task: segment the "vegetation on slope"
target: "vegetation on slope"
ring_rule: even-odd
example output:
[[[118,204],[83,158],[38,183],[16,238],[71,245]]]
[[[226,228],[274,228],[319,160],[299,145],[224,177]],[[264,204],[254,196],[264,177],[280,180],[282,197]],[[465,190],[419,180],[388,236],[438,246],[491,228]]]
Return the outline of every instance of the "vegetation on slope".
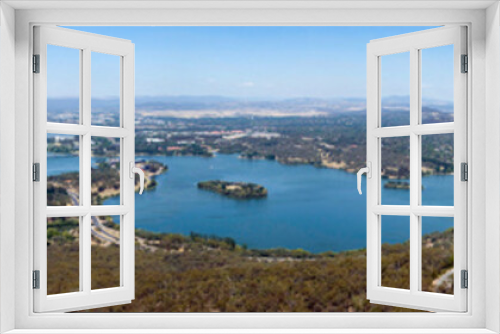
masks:
[[[136,235],[147,240],[154,248],[146,249],[136,246],[136,297],[130,304],[96,309],[91,312],[349,312],[410,311],[403,309],[370,304],[366,297],[366,250],[358,250],[336,253],[312,254],[302,250],[249,250],[236,244],[233,239],[212,237],[195,234],[184,236],[176,234],[161,234],[137,230]],[[451,293],[453,286],[433,287],[434,280],[453,266],[452,229],[441,233],[433,233],[423,237],[423,273],[422,284],[424,290]],[[74,240],[56,241],[50,240],[48,248],[48,256],[50,272],[49,291],[55,293],[68,291],[68,279],[78,283],[78,249]],[[383,244],[383,284],[392,287],[409,287],[409,248],[407,243],[391,245]],[[116,286],[117,261],[119,255],[118,246],[106,247],[95,245],[92,250],[92,288]]]

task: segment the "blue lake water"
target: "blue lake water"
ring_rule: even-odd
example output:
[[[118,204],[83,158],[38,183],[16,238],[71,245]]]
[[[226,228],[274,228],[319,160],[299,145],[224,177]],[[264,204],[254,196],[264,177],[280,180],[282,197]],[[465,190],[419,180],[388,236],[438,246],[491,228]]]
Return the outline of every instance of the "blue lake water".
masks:
[[[137,158],[154,159],[168,165],[169,171],[157,177],[159,184],[157,188],[136,196],[136,227],[151,231],[188,234],[192,232],[233,238],[240,244],[246,244],[251,248],[302,248],[313,252],[336,251],[366,247],[366,197],[357,193],[356,176],[340,170],[316,168],[308,165],[283,165],[273,161],[240,159],[235,155],[219,155],[214,158],[190,157],[170,157],[158,156]],[[197,189],[196,182],[216,179],[259,183],[268,189],[268,198],[255,200],[237,200],[224,197],[219,194]],[[453,205],[453,176],[430,176],[423,178],[422,198],[425,205]],[[395,243],[409,240],[409,217],[383,216],[382,221],[383,242]],[[78,169],[78,157],[49,157],[49,175]],[[384,204],[409,204],[409,191],[383,189],[382,198]],[[453,226],[452,218],[425,218],[422,228],[424,233],[444,230]],[[118,198],[107,199],[106,204],[118,204]],[[363,181],[363,191],[367,183]]]

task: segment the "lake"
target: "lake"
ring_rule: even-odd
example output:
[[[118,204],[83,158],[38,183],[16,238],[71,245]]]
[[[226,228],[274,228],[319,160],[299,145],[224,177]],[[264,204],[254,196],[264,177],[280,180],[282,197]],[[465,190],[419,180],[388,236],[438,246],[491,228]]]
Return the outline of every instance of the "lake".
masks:
[[[169,171],[157,177],[158,188],[136,195],[136,228],[157,232],[181,233],[187,235],[191,232],[234,238],[238,244],[245,244],[250,248],[300,248],[313,252],[338,251],[366,247],[366,196],[357,194],[356,175],[339,170],[317,168],[307,165],[284,165],[274,161],[239,159],[237,155],[219,155],[213,158],[187,157],[144,156],[136,159],[153,159],[168,165]],[[245,200],[236,200],[197,188],[197,182],[216,179],[259,183],[268,189],[267,199]],[[423,177],[422,199],[424,205],[453,205],[453,175]],[[387,216],[382,218],[383,242],[395,243],[409,240],[409,217]],[[50,156],[48,174],[52,175],[78,169],[78,157]],[[383,189],[382,196],[383,204],[409,204],[409,190]],[[453,226],[453,218],[425,218],[422,228],[424,234],[434,231],[442,231]],[[104,204],[118,204],[118,198],[109,198]],[[364,190],[367,182],[363,182]]]

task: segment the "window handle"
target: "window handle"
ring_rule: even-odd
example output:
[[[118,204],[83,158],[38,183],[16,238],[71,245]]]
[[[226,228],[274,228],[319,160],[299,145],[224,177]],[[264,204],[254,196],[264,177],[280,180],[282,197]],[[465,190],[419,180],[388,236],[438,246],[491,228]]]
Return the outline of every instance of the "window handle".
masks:
[[[371,162],[367,162],[367,167],[361,168],[357,173],[357,188],[360,195],[362,194],[361,186],[362,180],[362,174],[365,173],[367,174],[367,178],[371,178]]]
[[[140,180],[140,189],[139,194],[143,195],[142,194],[144,189],[144,178],[145,178],[143,170],[139,168],[135,167],[135,163],[132,160],[129,165],[130,177],[131,178],[135,180],[135,173],[139,174]]]

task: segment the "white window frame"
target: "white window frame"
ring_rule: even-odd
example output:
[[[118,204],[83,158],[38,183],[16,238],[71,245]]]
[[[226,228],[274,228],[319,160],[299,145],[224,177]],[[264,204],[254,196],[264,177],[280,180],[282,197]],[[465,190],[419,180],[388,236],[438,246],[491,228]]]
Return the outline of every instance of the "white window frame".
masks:
[[[467,290],[461,287],[461,270],[467,270],[467,204],[467,182],[461,181],[460,171],[461,163],[467,163],[467,135],[466,126],[467,104],[467,73],[461,73],[462,56],[467,54],[466,28],[462,26],[449,26],[374,40],[367,45],[367,155],[368,165],[371,169],[371,177],[367,178],[367,297],[372,303],[399,306],[432,311],[447,311],[464,312],[467,308]],[[422,217],[451,217],[454,222],[453,242],[454,246],[454,294],[433,293],[422,291]],[[453,52],[452,60],[454,93],[454,121],[446,123],[422,124],[421,80],[422,70],[422,50],[438,47],[452,44]],[[454,134],[453,156],[454,166],[454,206],[436,206],[422,205],[421,142],[422,135],[437,135],[440,134]],[[381,76],[383,71],[382,60],[385,55],[400,54],[404,52],[409,54],[410,100],[409,125],[382,127],[381,90]],[[409,218],[410,276],[408,289],[400,289],[381,285],[382,241],[383,218],[390,215]],[[381,169],[382,163],[382,139],[392,137],[408,138],[409,147],[410,187],[409,205],[384,205],[382,201]]]
[[[34,90],[34,145],[33,149],[34,161],[39,164],[39,181],[33,185],[34,212],[33,216],[34,246],[34,270],[39,270],[39,288],[34,290],[34,312],[72,311],[128,303],[134,298],[135,286],[135,207],[134,180],[129,173],[135,161],[135,106],[134,83],[134,44],[126,40],[57,27],[37,26],[34,29],[34,53],[39,55],[39,73],[33,76]],[[80,61],[80,120],[79,124],[53,123],[47,121],[47,45],[53,45],[78,50]],[[79,221],[79,290],[76,292],[47,295],[48,280],[47,273],[47,217],[76,217]],[[79,136],[79,162],[80,206],[47,206],[47,137],[48,133]],[[120,286],[91,290],[91,224],[92,216],[120,215],[120,255],[119,270]],[[120,117],[120,125],[115,127],[92,125],[91,118],[91,79],[92,55],[98,52],[119,57]],[[91,205],[91,156],[93,136],[116,138],[121,142],[119,156],[120,162],[120,205]]]
[[[6,187],[14,184],[4,172],[5,160],[1,161],[0,190],[2,205],[0,232],[0,307],[1,330],[16,329],[16,333],[35,333],[39,329],[51,329],[55,332],[68,333],[87,328],[89,333],[99,333],[114,329],[118,332],[125,329],[130,333],[161,329],[165,332],[188,332],[174,329],[189,328],[196,332],[249,332],[295,332],[332,332],[368,333],[382,332],[402,333],[409,332],[436,333],[445,332],[488,333],[500,331],[500,271],[499,258],[500,230],[498,225],[500,194],[499,144],[500,104],[498,92],[500,88],[499,49],[500,40],[498,2],[414,2],[408,6],[398,1],[398,9],[389,9],[393,5],[386,2],[322,4],[294,3],[290,2],[250,5],[234,4],[232,8],[220,9],[227,5],[214,1],[199,3],[182,4],[183,9],[175,8],[175,3],[165,4],[172,8],[146,9],[152,3],[144,1],[143,10],[127,9],[102,10],[103,2],[85,2],[86,9],[73,9],[67,3],[49,4],[52,9],[17,10],[14,17],[11,5],[16,6],[15,1],[2,4],[2,43],[7,42],[6,47],[1,46],[0,87],[15,84],[15,100],[8,94],[14,91],[13,87],[0,91],[0,126],[1,158],[15,158],[15,196],[13,208],[6,208],[3,201],[13,190]],[[32,77],[30,70],[32,47],[32,27],[36,24],[81,25],[341,25],[426,25],[466,24],[469,29],[469,68],[472,75],[468,75],[468,117],[470,177],[468,195],[470,199],[468,210],[470,243],[468,247],[469,288],[468,293],[469,308],[467,313],[397,314],[389,313],[289,314],[33,314],[31,279],[32,212],[30,171],[32,152]],[[15,126],[15,147],[6,146],[2,130]],[[43,6],[44,0],[36,4],[28,2],[23,6]],[[15,73],[11,70],[15,46]],[[7,111],[15,103],[15,113]],[[13,239],[8,233],[16,232]],[[6,318],[13,314],[15,319]]]

